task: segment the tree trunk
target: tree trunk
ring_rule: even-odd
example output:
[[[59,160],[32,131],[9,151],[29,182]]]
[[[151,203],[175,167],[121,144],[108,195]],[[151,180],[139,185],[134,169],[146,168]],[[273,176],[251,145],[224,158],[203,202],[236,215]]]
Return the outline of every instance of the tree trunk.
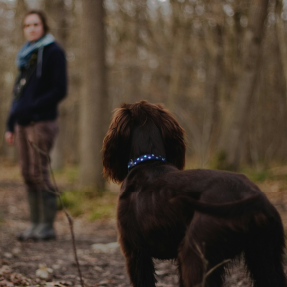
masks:
[[[180,27],[177,32],[176,36],[175,37],[174,45],[172,53],[170,73],[170,77],[168,89],[167,99],[167,103],[168,107],[171,111],[175,111],[176,107],[177,97],[178,99],[180,89],[180,85],[182,66],[182,56],[184,53],[187,41],[186,42],[187,33],[187,29],[184,28],[186,27]]]
[[[24,0],[18,0],[17,2],[15,18],[15,24],[12,35],[13,35],[10,43],[10,47],[12,48],[11,58],[9,60],[10,64],[8,69],[6,70],[13,78],[11,84],[7,85],[4,82],[4,88],[2,85],[2,89],[1,93],[6,94],[7,98],[3,102],[3,106],[6,107],[3,116],[5,124],[5,130],[6,128],[6,121],[9,109],[11,105],[12,99],[12,87],[17,74],[17,70],[15,64],[15,60],[18,50],[23,44],[25,40],[24,38],[22,26],[23,17],[27,10],[27,8]],[[13,147],[9,146],[5,143],[3,144],[3,148],[1,152],[11,161],[14,162],[17,160],[17,153],[14,145]],[[4,136],[3,139],[4,141]]]
[[[105,32],[104,19],[105,13],[103,5],[103,0],[84,0],[82,3],[83,12],[82,23],[82,60],[83,64],[82,79],[82,90],[80,106],[80,184],[84,187],[95,187],[99,189],[104,189],[104,180],[102,174],[101,148],[104,135],[106,131],[107,103],[106,71],[105,54]]]
[[[207,73],[206,88],[204,103],[203,121],[202,128],[201,160],[201,166],[203,167],[207,163],[209,151],[211,144],[212,139],[212,135],[218,125],[219,103],[219,96],[218,98],[221,75],[220,71],[222,70],[223,64],[222,60],[223,54],[223,49],[222,28],[220,24],[216,24],[213,30],[204,37],[207,41],[206,45],[208,53],[209,65]],[[214,36],[212,38],[211,32]]]
[[[134,24],[134,28],[132,32],[132,39],[130,51],[130,56],[131,60],[130,65],[130,73],[129,78],[131,79],[130,84],[130,101],[128,98],[128,102],[137,102],[143,99],[142,92],[142,81],[141,83],[142,75],[142,70],[140,66],[138,54],[139,49],[142,43],[141,44],[140,34],[143,27],[143,23],[146,11],[146,0],[140,0],[135,2],[135,11]]]
[[[225,119],[225,123],[219,145],[219,158],[218,167],[226,169],[238,170],[241,152],[245,142],[244,138],[249,109],[259,71],[261,44],[263,38],[264,26],[267,14],[268,0],[252,0],[249,17],[249,25],[245,34],[244,44],[245,50],[243,54],[242,65],[242,70],[238,80],[237,88],[233,105],[229,110],[230,112]]]
[[[285,83],[286,91],[285,89],[286,97],[286,104],[287,102],[287,42],[286,21],[283,21],[281,17],[282,10],[282,1],[278,0],[277,0],[276,7],[277,12],[276,15],[277,16],[276,23],[277,40],[278,39],[280,53],[283,70]]]
[[[49,23],[51,27],[51,32],[55,37],[58,43],[65,49],[67,45],[67,33],[68,29],[67,16],[67,12],[65,6],[65,0],[45,0],[45,9],[49,17]],[[52,168],[55,169],[59,169],[63,168],[64,160],[64,131],[66,124],[67,119],[66,118],[66,106],[64,101],[59,107],[59,116],[58,120],[60,131],[56,139],[54,147],[51,154]]]
[[[190,37],[191,21],[182,17],[182,4],[177,1],[171,1],[170,3],[172,12],[171,15],[171,35],[173,35],[174,39],[171,43],[171,53],[169,79],[167,93],[167,106],[170,110],[174,112],[177,108],[180,101],[179,95],[181,91],[183,76],[182,71],[184,67],[183,55],[185,55],[188,44],[188,40],[186,40]]]

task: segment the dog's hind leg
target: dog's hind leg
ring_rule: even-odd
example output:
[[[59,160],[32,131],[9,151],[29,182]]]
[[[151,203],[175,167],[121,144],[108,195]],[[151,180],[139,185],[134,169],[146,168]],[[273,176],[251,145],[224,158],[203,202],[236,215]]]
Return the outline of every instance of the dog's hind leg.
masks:
[[[180,249],[178,256],[179,264],[180,287],[190,287],[201,286],[201,284],[203,276],[203,263],[201,259],[197,253],[194,249],[194,246],[191,246],[184,238],[184,241],[181,246]]]
[[[180,287],[196,287],[200,286],[205,287],[221,287],[223,283],[224,267],[220,266],[213,271],[210,275],[207,274],[211,267],[216,266],[220,260],[219,261],[215,253],[214,259],[216,259],[216,263],[213,263],[209,255],[204,253],[204,249],[203,245],[196,240],[191,237],[187,236],[182,243],[179,253],[178,257],[179,261],[180,283]]]
[[[247,245],[245,249],[245,262],[251,277],[254,282],[254,287],[285,287],[287,286],[282,263],[283,259],[285,244],[284,232],[280,217],[275,210],[272,217],[267,219],[266,223],[258,225],[258,223],[253,227],[247,242]]]
[[[195,213],[194,218],[187,229],[186,234],[180,246],[178,255],[180,266],[182,286],[189,287],[201,286],[205,282],[203,286],[206,287],[221,287],[223,284],[223,280],[225,273],[225,266],[229,260],[233,260],[243,251],[244,243],[244,235],[242,232],[234,230],[231,226],[229,219],[220,219],[207,215]]]
[[[179,261],[180,283],[180,287],[200,287],[198,286],[207,287],[221,287],[223,283],[224,266],[220,266],[213,271],[209,276],[207,276],[208,268],[209,263],[203,254],[204,253],[200,254],[201,251],[198,250],[199,246],[195,241],[191,243],[186,240],[182,245],[179,252]]]
[[[155,277],[155,271],[154,264],[152,258],[145,249],[139,249],[138,250],[134,250],[131,252],[125,254],[126,256],[126,262],[128,273],[133,287],[155,287],[155,284],[157,281]]]

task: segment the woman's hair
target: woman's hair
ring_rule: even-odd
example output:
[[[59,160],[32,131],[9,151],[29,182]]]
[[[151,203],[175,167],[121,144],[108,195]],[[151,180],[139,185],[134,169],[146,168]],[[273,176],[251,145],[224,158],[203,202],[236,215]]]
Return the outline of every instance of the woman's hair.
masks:
[[[34,14],[38,15],[41,20],[43,26],[44,34],[47,34],[49,31],[49,27],[48,25],[46,16],[44,12],[40,10],[34,9],[30,10],[25,14],[23,21],[23,26],[24,24],[24,22],[27,16]]]

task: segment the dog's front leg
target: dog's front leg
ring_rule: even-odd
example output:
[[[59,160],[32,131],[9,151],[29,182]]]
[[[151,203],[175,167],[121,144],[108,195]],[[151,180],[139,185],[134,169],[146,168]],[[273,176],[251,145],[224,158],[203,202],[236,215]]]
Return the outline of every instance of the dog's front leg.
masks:
[[[157,281],[155,277],[155,270],[153,260],[146,250],[142,249],[135,250],[134,251],[125,253],[126,259],[127,268],[128,272],[131,282],[134,287],[155,287],[155,284]]]

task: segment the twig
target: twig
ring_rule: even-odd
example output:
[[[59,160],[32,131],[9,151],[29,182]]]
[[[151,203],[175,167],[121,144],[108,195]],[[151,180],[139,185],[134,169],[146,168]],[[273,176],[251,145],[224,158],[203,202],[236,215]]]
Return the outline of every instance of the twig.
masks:
[[[207,272],[205,276],[207,277],[214,271],[216,271],[214,270],[220,267],[220,266],[225,264],[231,261],[231,259],[227,259],[223,261],[212,268]]]
[[[208,276],[218,268],[223,265],[231,261],[231,259],[227,259],[223,261],[216,265],[208,271],[207,270],[208,261],[205,258],[204,254],[197,243],[194,240],[193,242],[196,248],[203,263],[203,275],[202,282],[195,287],[204,287],[205,285],[206,280]]]
[[[207,276],[206,277],[207,271],[208,261],[206,260],[204,255],[198,244],[194,241],[193,240],[194,246],[195,244],[196,249],[198,252],[203,264],[203,276],[201,284],[199,284],[199,287],[201,286],[204,287],[205,285],[206,280]]]
[[[64,212],[68,220],[71,234],[72,238],[72,242],[74,255],[79,275],[81,287],[84,287],[84,283],[82,275],[78,258],[76,245],[75,241],[75,237],[73,225],[73,220],[71,216],[69,215],[61,197],[61,195],[59,191],[51,165],[51,161],[49,156],[48,153],[42,150],[36,145],[32,142],[28,140],[29,144],[40,154],[46,156],[49,164],[49,169],[53,180],[54,186],[55,191],[50,190],[48,189],[49,192],[56,194],[56,195],[59,199]]]

